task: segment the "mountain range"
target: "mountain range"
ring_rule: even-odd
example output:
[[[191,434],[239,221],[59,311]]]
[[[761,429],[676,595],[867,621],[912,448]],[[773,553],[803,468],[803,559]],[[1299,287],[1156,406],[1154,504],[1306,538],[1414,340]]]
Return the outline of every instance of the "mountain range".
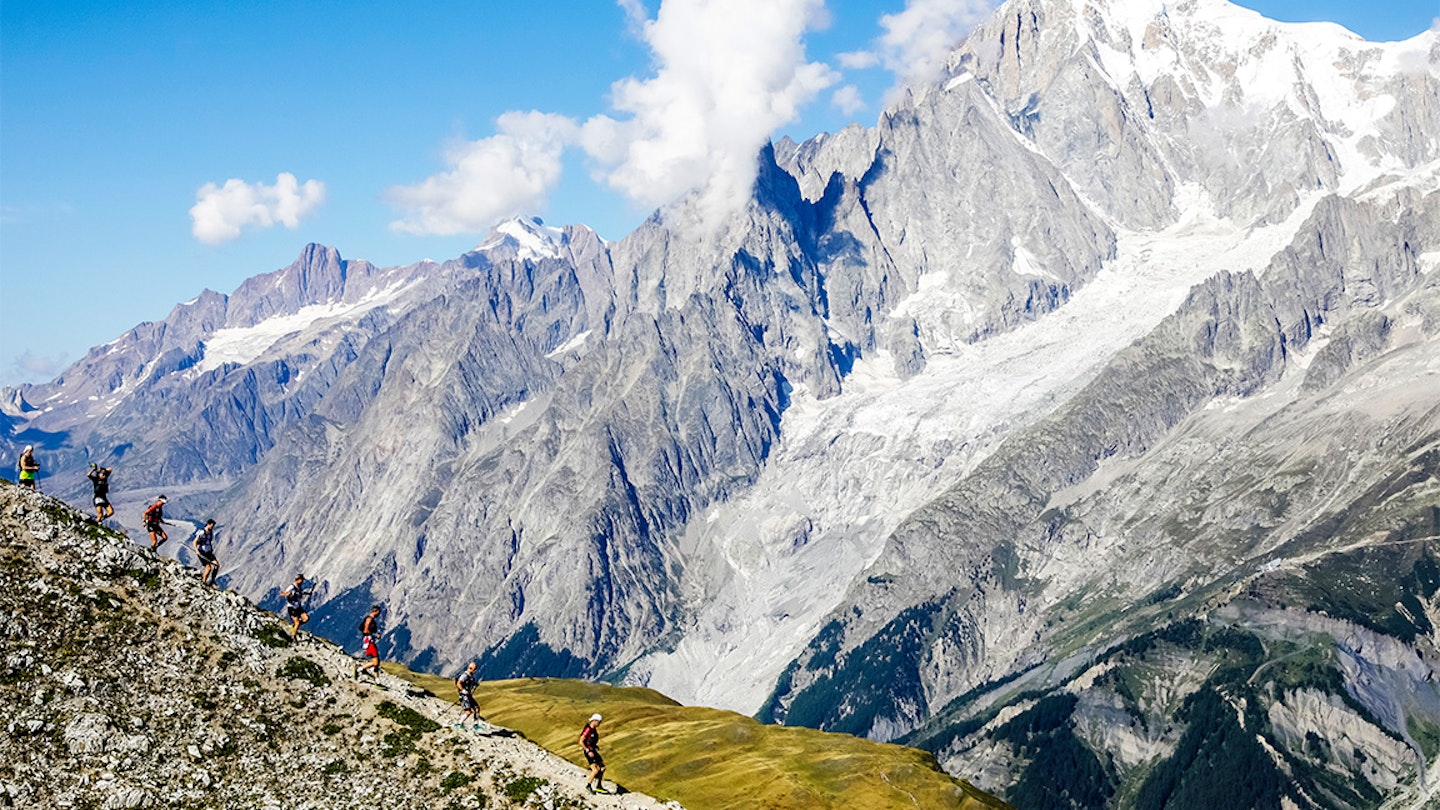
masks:
[[[876,124],[764,149],[752,198],[716,230],[682,201],[614,243],[586,228],[512,219],[461,258],[382,269],[313,244],[290,266],[184,304],[90,353],[52,382],[3,392],[5,451],[37,444],[51,490],[83,503],[87,462],[113,465],[122,520],[163,490],[177,515],[218,518],[228,586],[271,603],[294,571],[317,578],[317,626],[343,634],[373,601],[388,607],[395,655],[422,669],[478,657],[486,676],[561,674],[651,686],[682,701],[926,747],[949,769],[1023,807],[1213,807],[1216,780],[1244,773],[1241,807],[1419,806],[1440,781],[1440,689],[1435,684],[1440,484],[1440,35],[1371,44],[1332,24],[1279,24],[1219,0],[1009,0],[955,50],[938,80],[909,88]]]

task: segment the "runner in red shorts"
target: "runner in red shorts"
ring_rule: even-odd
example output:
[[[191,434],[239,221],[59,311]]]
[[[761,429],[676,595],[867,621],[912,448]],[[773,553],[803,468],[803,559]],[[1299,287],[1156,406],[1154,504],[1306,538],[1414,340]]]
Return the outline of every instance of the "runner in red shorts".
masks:
[[[369,670],[373,680],[378,683],[381,670],[380,654],[376,643],[380,635],[380,628],[378,620],[381,610],[380,605],[374,605],[367,616],[363,619],[360,628],[362,636],[362,651],[364,656],[370,659],[367,663],[361,666],[356,674],[358,679],[359,673]]]

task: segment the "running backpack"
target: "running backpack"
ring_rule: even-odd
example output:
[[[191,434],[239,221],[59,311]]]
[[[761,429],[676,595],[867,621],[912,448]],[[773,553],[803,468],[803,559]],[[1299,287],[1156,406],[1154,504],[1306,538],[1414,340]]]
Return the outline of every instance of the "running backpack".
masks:
[[[162,508],[160,504],[156,503],[147,507],[142,516],[142,522],[156,522],[161,518],[159,517]]]

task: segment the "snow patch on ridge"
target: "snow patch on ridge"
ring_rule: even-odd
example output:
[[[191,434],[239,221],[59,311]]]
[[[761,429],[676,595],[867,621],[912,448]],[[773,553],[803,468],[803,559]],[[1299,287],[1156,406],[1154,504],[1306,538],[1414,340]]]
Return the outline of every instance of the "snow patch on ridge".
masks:
[[[583,345],[591,334],[593,330],[586,330],[577,334],[561,345],[546,354],[545,357],[552,359],[573,350],[577,349]]]
[[[203,342],[205,356],[193,367],[196,373],[203,373],[228,364],[246,365],[256,359],[282,338],[308,328],[318,323],[346,318],[353,319],[376,307],[392,301],[417,282],[412,282],[379,289],[372,288],[364,297],[352,303],[336,302],[306,306],[292,314],[272,317],[252,326],[219,329]]]
[[[516,245],[518,258],[533,260],[562,257],[561,246],[564,242],[564,235],[561,229],[544,225],[537,219],[509,219],[494,228],[494,235],[478,246],[475,250],[484,251],[499,247],[508,240]]]
[[[1042,262],[1020,242],[1019,237],[1015,235],[1012,239],[1012,251],[1013,255],[1012,270],[1019,275],[1037,276],[1057,281],[1061,281],[1059,277],[1047,270]]]
[[[1358,188],[1385,171],[1404,168],[1394,155],[1378,156],[1370,141],[1379,123],[1395,109],[1398,99],[1380,88],[1397,76],[1425,72],[1440,76],[1440,68],[1428,59],[1437,36],[1433,30],[1393,44],[1369,42],[1335,23],[1281,23],[1223,0],[1198,0],[1182,10],[1162,0],[1098,0],[1110,12],[1099,15],[1085,13],[1097,0],[1072,0],[1077,18],[1092,20],[1090,40],[1103,70],[1118,89],[1137,79],[1146,88],[1169,75],[1181,86],[1190,86],[1221,127],[1228,119],[1279,114],[1316,121],[1343,169],[1342,192]]]

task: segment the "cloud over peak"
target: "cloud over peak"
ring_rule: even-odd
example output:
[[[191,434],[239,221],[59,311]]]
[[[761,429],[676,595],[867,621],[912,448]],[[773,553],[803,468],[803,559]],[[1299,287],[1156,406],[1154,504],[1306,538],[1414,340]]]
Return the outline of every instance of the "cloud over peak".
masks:
[[[561,178],[563,149],[579,137],[579,126],[570,119],[560,115],[532,111],[506,113],[497,119],[497,135],[478,140],[455,143],[445,153],[446,170],[412,185],[392,187],[386,195],[389,202],[407,214],[390,224],[393,229],[407,233],[449,235],[486,230],[500,219],[538,210]]]
[[[880,25],[885,32],[876,39],[875,59],[895,76],[898,84],[891,90],[892,94],[904,86],[927,82],[937,77],[949,55],[975,27],[998,4],[998,0],[907,0],[904,11],[880,17]],[[849,56],[858,63],[863,57],[858,53]]]
[[[291,229],[298,227],[300,220],[317,208],[324,199],[325,187],[321,181],[309,180],[301,185],[293,174],[281,172],[272,187],[261,183],[251,184],[236,178],[228,179],[222,187],[208,182],[197,191],[197,202],[190,210],[193,237],[206,244],[218,244],[238,238],[248,228],[267,228],[279,224]]]
[[[539,209],[561,178],[563,150],[577,146],[591,159],[595,177],[639,204],[659,207],[699,188],[702,215],[710,221],[748,201],[757,170],[756,157],[775,129],[797,118],[802,107],[839,80],[835,70],[805,58],[804,33],[829,23],[823,0],[665,0],[652,20],[638,0],[618,0],[633,29],[651,50],[655,72],[647,79],[625,78],[612,85],[613,115],[596,115],[581,123],[564,116],[537,112],[504,114],[497,122],[497,135],[451,147],[446,157],[447,169],[415,184],[390,188],[386,198],[405,214],[391,227],[416,234],[448,234],[483,231],[499,219]]]
[[[45,380],[52,379],[62,370],[66,355],[62,353],[58,353],[53,356],[39,355],[27,349],[12,358],[11,369],[20,380]]]
[[[655,18],[644,22],[642,36],[655,55],[657,74],[647,79],[626,78],[612,86],[614,108],[630,117],[620,122],[602,116],[587,122],[585,148],[592,157],[607,164],[604,180],[633,200],[649,205],[661,205],[700,188],[702,209],[716,216],[745,202],[755,179],[757,154],[776,128],[797,118],[801,107],[840,78],[829,66],[806,60],[803,35],[829,22],[821,0],[665,0]]]

